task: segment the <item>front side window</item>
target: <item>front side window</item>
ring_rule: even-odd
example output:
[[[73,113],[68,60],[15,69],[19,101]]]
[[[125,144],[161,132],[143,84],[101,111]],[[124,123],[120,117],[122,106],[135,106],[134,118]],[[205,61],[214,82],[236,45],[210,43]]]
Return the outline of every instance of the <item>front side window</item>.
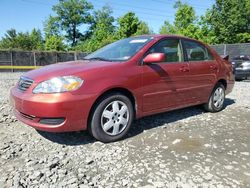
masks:
[[[90,54],[83,59],[93,59],[111,61],[125,61],[129,59],[136,54],[139,50],[153,39],[154,38],[150,37],[144,36],[146,37],[135,37],[123,39],[108,45]]]
[[[213,60],[213,57],[207,48],[201,44],[193,41],[190,41],[184,40],[184,47],[186,51],[188,61],[200,61]]]
[[[182,48],[181,50],[180,40],[178,39],[166,39],[164,40],[163,40],[154,45],[149,51],[149,53],[164,53],[166,57],[165,63],[166,62],[181,62],[183,61]]]

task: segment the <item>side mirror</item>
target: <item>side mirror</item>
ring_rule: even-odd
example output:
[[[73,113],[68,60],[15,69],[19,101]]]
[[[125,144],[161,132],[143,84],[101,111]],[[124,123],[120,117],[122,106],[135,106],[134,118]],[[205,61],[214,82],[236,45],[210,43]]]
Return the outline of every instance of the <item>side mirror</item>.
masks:
[[[154,63],[158,63],[167,61],[166,60],[166,55],[163,53],[150,53],[152,54],[148,54],[144,59],[143,62],[147,64]]]

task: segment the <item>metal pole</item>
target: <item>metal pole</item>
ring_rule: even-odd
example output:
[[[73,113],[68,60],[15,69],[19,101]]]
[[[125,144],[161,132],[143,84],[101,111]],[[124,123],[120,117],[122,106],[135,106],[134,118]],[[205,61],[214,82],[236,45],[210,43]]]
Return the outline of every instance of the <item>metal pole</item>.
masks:
[[[76,62],[77,58],[77,54],[75,50],[74,55],[74,59]]]
[[[225,43],[224,45],[224,55],[226,55],[227,51],[227,47]]]
[[[33,52],[33,60],[34,66],[37,66],[36,59],[36,54],[37,53]]]
[[[11,62],[12,72],[14,72],[13,65],[13,52],[11,50],[10,55]]]

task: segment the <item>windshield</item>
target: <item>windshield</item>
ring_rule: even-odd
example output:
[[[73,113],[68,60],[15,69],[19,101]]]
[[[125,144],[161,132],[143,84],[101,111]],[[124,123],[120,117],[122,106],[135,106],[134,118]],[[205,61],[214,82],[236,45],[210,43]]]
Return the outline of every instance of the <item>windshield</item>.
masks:
[[[136,37],[123,39],[108,45],[88,55],[83,59],[87,59],[89,60],[93,59],[95,60],[112,61],[125,61],[129,59],[133,56],[144,46],[150,41],[154,38],[152,37],[145,36],[143,37]]]

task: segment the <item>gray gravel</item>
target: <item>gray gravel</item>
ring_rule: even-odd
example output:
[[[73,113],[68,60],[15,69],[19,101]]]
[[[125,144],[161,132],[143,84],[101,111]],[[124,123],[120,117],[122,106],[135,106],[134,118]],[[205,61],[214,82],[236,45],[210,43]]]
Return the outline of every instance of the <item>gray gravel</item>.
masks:
[[[148,117],[135,121],[127,138],[116,143],[104,144],[96,141],[85,132],[65,133],[64,134],[39,132],[19,122],[13,117],[9,103],[9,90],[16,82],[20,74],[16,73],[0,73],[0,152],[0,187],[82,187],[184,187],[250,187],[250,99],[250,82],[237,82],[233,92],[227,96],[226,107],[223,111],[215,114],[205,112],[199,107],[193,107]]]

